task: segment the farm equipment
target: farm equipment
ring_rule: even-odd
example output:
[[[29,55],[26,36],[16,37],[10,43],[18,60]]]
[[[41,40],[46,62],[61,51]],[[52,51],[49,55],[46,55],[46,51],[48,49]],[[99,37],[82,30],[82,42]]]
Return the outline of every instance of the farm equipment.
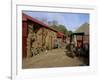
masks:
[[[81,57],[79,56],[85,57],[89,57],[89,41],[88,43],[84,43],[84,36],[85,36],[84,32],[80,32],[82,33],[72,33],[70,36],[70,42],[68,46],[66,47],[70,52],[76,56],[78,56]]]

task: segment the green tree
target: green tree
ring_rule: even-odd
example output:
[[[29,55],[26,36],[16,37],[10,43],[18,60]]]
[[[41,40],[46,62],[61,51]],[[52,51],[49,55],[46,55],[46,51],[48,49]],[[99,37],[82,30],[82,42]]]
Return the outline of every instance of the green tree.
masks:
[[[67,28],[63,25],[59,25],[58,27],[59,31],[65,34],[66,36],[68,33],[68,32]]]
[[[60,24],[59,25],[57,21],[53,20],[54,21],[50,21],[48,22],[50,27],[60,32],[61,32],[66,36],[67,36],[69,32],[66,27],[66,26]]]

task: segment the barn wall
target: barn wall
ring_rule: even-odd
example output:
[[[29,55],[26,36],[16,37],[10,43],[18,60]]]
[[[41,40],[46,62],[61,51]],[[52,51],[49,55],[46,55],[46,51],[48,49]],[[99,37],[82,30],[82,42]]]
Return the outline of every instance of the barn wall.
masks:
[[[36,40],[32,45],[33,47],[38,48],[45,48],[46,50],[46,48],[50,49],[54,48],[54,42],[56,38],[56,33],[55,32],[48,29],[41,27],[43,28],[40,28],[36,34]]]
[[[22,23],[22,56],[24,59],[27,55],[27,23],[28,22],[24,21]]]
[[[23,46],[26,41],[26,46],[25,44],[26,48],[24,47],[22,48],[26,51],[24,52],[23,53],[23,57],[25,54],[25,58],[27,56],[28,57],[32,56],[33,52],[37,50],[35,49],[42,49],[40,48],[47,49],[53,49],[55,44],[55,40],[57,39],[56,36],[56,32],[53,31],[42,26],[38,25],[37,27],[41,27],[37,30],[37,32],[34,31],[32,27],[33,27],[37,24],[35,23],[28,23],[27,26],[28,26],[27,31],[27,37],[25,38],[24,36],[23,41]],[[23,33],[26,34],[26,32]]]
[[[46,38],[46,46],[49,48],[47,49],[51,49],[54,48],[55,42],[56,38],[57,40],[56,32],[49,30],[48,29],[48,34]]]
[[[48,49],[49,50],[54,48],[55,46],[55,42],[58,40],[60,45],[62,45],[62,38],[58,39],[57,37],[57,32],[54,30],[53,30],[46,26],[42,26],[39,24],[30,20],[26,20],[26,22],[23,21],[22,24],[23,24],[22,27],[23,28],[22,31],[22,36],[23,34],[22,38],[23,42],[22,40],[23,55],[23,59],[25,57],[29,57],[33,56],[33,52],[34,54],[38,54],[36,52],[37,50],[41,51],[41,49],[45,49],[44,50]]]
[[[32,30],[33,25],[32,24],[28,24],[28,31],[27,44],[27,57],[30,57],[32,54],[31,50],[32,44],[32,39],[35,37],[34,34]]]

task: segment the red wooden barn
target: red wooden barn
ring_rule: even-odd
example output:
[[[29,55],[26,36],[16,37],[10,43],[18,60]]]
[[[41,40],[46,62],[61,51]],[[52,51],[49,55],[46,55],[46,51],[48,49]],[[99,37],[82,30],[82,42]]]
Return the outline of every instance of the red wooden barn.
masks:
[[[23,58],[28,56],[28,51],[27,53],[28,49],[28,45],[27,40],[28,40],[29,28],[34,32],[33,30],[34,28],[36,32],[37,31],[40,29],[42,30],[40,31],[45,31],[41,29],[45,29],[46,29],[49,34],[46,34],[49,36],[45,39],[48,39],[46,41],[51,44],[51,47],[53,43],[54,45],[54,40],[57,38],[63,38],[64,34],[63,36],[63,33],[61,33],[47,26],[49,25],[45,24],[42,22],[38,20],[27,15],[23,13],[22,14],[22,56]],[[44,35],[40,33],[39,32],[39,36],[42,35],[42,41],[43,39],[43,37]],[[39,42],[42,43],[43,43],[43,41],[42,42],[40,38]],[[33,26],[29,27],[30,23],[32,25]],[[50,40],[52,41],[49,41]]]

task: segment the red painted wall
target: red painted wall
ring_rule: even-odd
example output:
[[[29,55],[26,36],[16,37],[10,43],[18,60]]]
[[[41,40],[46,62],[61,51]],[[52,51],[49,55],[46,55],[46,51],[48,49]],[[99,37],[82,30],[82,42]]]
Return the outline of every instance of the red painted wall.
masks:
[[[22,23],[22,56],[23,58],[27,57],[27,23],[28,22],[24,21]]]

